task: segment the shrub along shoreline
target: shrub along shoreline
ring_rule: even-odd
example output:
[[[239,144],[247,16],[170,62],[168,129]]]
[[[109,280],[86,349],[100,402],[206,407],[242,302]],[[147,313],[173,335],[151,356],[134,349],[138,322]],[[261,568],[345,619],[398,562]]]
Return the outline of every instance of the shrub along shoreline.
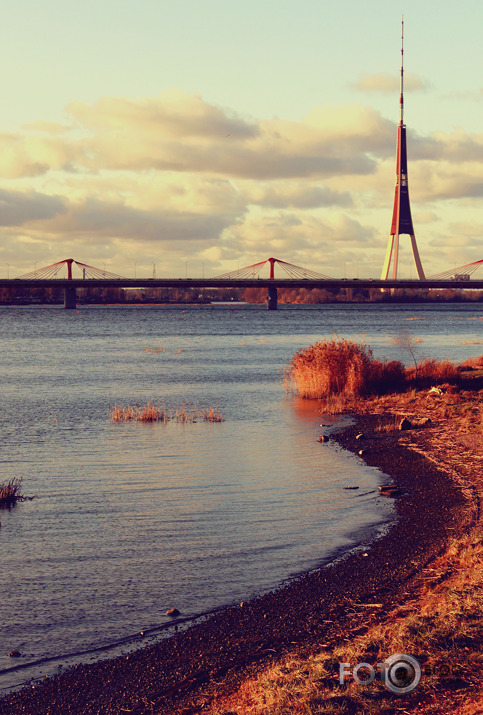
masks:
[[[332,338],[298,351],[283,371],[282,382],[287,392],[306,398],[319,400],[322,413],[329,414],[349,413],[358,414],[395,412],[401,414],[415,409],[424,410],[433,418],[459,418],[462,428],[469,428],[483,433],[483,405],[481,399],[481,389],[483,381],[483,356],[467,359],[458,366],[448,360],[442,361],[426,359],[418,363],[414,357],[414,365],[406,369],[400,361],[387,362],[374,359],[371,349],[361,343],[354,343],[347,340]]]

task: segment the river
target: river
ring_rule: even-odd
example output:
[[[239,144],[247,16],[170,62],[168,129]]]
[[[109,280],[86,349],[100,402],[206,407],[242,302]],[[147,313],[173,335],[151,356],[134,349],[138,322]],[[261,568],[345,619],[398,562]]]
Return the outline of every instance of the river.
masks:
[[[340,420],[319,415],[315,403],[287,396],[280,382],[280,372],[297,349],[334,334],[366,342],[379,358],[411,360],[393,341],[406,330],[414,338],[417,355],[458,360],[481,353],[483,308],[477,305],[363,305],[283,306],[275,313],[256,305],[232,304],[193,306],[87,306],[68,312],[57,306],[1,307],[1,419],[2,483],[13,477],[23,477],[23,493],[37,497],[0,513],[2,566],[0,573],[0,689],[12,688],[75,662],[110,656],[153,640],[170,631],[166,609],[177,607],[186,621],[275,588],[299,573],[326,563],[378,533],[395,517],[388,502],[378,496],[377,486],[385,476],[334,446],[318,444],[316,435]],[[140,405],[149,401],[170,409],[216,407],[226,418],[221,423],[155,424],[113,422],[109,416],[114,405]],[[21,658],[7,657],[11,650],[20,650]]]

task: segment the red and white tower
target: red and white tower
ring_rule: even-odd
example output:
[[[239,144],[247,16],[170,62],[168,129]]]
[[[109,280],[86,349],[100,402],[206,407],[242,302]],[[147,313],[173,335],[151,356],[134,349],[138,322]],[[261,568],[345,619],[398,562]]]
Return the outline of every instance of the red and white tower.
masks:
[[[393,212],[391,228],[384,265],[381,276],[382,281],[388,279],[391,263],[393,261],[392,279],[397,279],[399,250],[399,235],[404,234],[409,235],[419,280],[425,280],[425,276],[417,247],[411,214],[409,198],[408,183],[406,136],[406,127],[403,120],[403,77],[404,73],[403,66],[403,58],[404,54],[403,45],[404,24],[402,20],[401,51],[400,100],[400,122],[398,126],[397,143],[396,180]]]

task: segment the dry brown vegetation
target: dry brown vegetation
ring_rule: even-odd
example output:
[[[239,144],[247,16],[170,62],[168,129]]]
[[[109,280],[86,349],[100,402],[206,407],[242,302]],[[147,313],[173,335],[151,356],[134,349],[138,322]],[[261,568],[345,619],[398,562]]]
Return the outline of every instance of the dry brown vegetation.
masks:
[[[117,422],[127,422],[134,421],[148,423],[164,423],[173,422],[185,424],[188,423],[194,423],[200,420],[208,422],[216,423],[224,421],[224,415],[213,407],[201,409],[201,408],[184,405],[179,408],[168,410],[163,405],[157,406],[153,403],[149,402],[143,405],[123,407],[116,404],[111,410],[111,420]]]
[[[18,501],[22,501],[26,498],[21,493],[22,478],[13,478],[5,483],[0,485],[0,507],[5,507],[13,506]]]
[[[297,352],[283,372],[283,383],[288,391],[292,391],[302,397],[319,399],[334,396],[340,396],[350,398],[382,393],[390,389],[398,389],[404,382],[405,371],[402,363],[397,361],[385,362],[374,359],[371,349],[362,343],[356,343],[343,339],[334,338],[323,340]]]
[[[272,715],[301,714],[384,713],[411,712],[440,714],[450,712],[478,713],[482,711],[476,701],[481,683],[481,634],[483,630],[483,601],[481,597],[483,586],[483,530],[479,528],[452,543],[446,554],[431,564],[421,575],[419,592],[416,597],[382,615],[377,603],[365,609],[366,632],[359,636],[349,637],[334,647],[321,646],[318,651],[303,655],[294,652],[256,676],[245,681],[234,695],[219,698],[206,712],[210,715]],[[414,709],[410,695],[396,700],[378,679],[368,686],[359,686],[349,675],[344,686],[339,684],[339,663],[344,662],[354,664],[365,662],[373,664],[384,661],[388,653],[415,653],[422,665],[423,677],[417,688],[417,699],[420,704]],[[455,703],[463,706],[461,710],[455,710]]]
[[[246,678],[233,694],[219,693],[205,710],[209,715],[372,714],[420,713],[426,715],[475,715],[482,712],[483,692],[481,684],[483,616],[483,529],[480,517],[468,533],[450,541],[446,551],[422,571],[399,604],[386,611],[378,603],[353,605],[355,614],[363,609],[365,627],[346,631],[334,641],[320,644],[309,652],[295,651],[278,659],[254,676]],[[402,415],[429,415],[436,430],[431,439],[430,458],[452,473],[459,463],[454,454],[455,441],[447,438],[456,434],[470,438],[470,444],[478,445],[479,436],[474,432],[483,431],[481,391],[483,386],[483,356],[467,360],[459,366],[446,362],[427,360],[405,371],[402,390],[379,394],[372,388],[353,389],[359,381],[351,377],[349,390],[344,384],[354,365],[363,365],[364,375],[370,375],[366,359],[371,357],[366,348],[352,348],[343,341],[325,341],[321,346],[298,352],[285,374],[286,386],[302,395],[309,385],[325,406],[337,411],[369,412],[381,415],[380,431],[397,430]],[[377,678],[371,685],[360,686],[349,675],[342,687],[339,682],[339,663],[376,663],[384,661],[388,653],[415,653],[422,667],[423,677],[413,694],[397,698]],[[481,449],[476,448],[466,471],[466,477],[473,499],[482,500]],[[322,369],[323,377],[318,382],[311,374],[315,368]]]
[[[405,369],[400,361],[382,362],[373,358],[371,350],[365,345],[333,338],[315,344],[296,353],[284,371],[282,380],[286,389],[302,397],[319,399],[322,413],[394,413],[398,415],[423,412],[433,420],[458,418],[461,427],[483,431],[483,405],[481,399],[481,391],[483,380],[483,356],[467,359],[459,366],[447,360],[441,361],[427,359]]]

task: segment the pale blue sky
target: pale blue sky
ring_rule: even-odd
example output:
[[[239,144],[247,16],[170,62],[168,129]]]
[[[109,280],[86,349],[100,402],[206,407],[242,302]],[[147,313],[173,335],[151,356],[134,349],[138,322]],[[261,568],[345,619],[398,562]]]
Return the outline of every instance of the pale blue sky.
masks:
[[[398,76],[400,20],[405,13],[405,70],[421,77],[428,84],[428,92],[406,93],[406,122],[421,131],[462,125],[475,132],[482,123],[483,100],[479,112],[470,98],[481,96],[483,55],[481,36],[483,9],[481,2],[440,3],[435,0],[419,0],[397,3],[378,0],[324,2],[313,0],[180,0],[75,0],[16,0],[3,7],[0,40],[2,63],[2,130],[38,119],[57,119],[70,101],[92,102],[103,96],[151,96],[173,87],[201,94],[206,101],[231,108],[235,112],[260,118],[300,118],[315,104],[361,101],[361,92],[350,87],[361,76],[385,72]],[[391,118],[398,112],[398,97],[373,92],[362,98]]]

